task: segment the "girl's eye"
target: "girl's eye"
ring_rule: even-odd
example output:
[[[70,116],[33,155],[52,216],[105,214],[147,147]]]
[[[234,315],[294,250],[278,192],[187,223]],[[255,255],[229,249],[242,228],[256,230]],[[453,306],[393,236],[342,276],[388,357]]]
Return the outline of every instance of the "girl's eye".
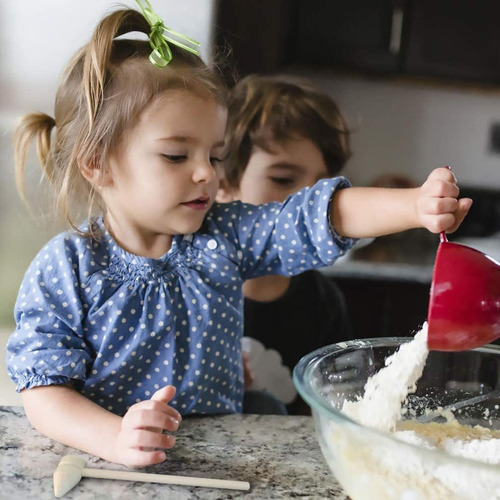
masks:
[[[162,154],[163,157],[167,160],[172,163],[179,163],[186,160],[188,156],[184,155],[176,155]]]
[[[289,178],[285,177],[270,177],[270,179],[272,182],[282,186],[289,186],[295,183],[294,179]]]

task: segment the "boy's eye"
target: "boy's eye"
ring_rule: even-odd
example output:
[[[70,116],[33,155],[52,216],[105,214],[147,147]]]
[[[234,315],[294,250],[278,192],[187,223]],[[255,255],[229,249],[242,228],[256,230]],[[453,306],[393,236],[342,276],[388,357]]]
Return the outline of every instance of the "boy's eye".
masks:
[[[217,157],[210,157],[210,163],[214,166],[215,166],[223,161],[221,159]]]
[[[294,184],[295,180],[287,177],[270,177],[270,180],[274,183],[278,184],[282,186],[288,186]]]
[[[173,163],[179,163],[185,160],[186,160],[187,156],[185,155],[177,155],[164,154],[160,155],[162,156],[170,162]]]

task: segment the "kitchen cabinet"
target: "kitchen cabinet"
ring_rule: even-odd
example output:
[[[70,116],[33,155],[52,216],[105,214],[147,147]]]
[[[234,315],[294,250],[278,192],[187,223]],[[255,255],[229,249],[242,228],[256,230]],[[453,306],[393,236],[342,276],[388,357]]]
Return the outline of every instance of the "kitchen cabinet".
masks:
[[[500,83],[500,31],[498,25],[500,17],[500,2],[496,0],[482,0],[458,2],[454,0],[414,0],[410,9],[406,35],[406,42],[403,71],[410,74]]]
[[[297,1],[296,33],[295,62],[303,64],[322,65],[334,65],[361,70],[389,73],[398,72],[401,66],[402,34],[406,4],[406,0],[351,0],[347,2],[335,0],[331,1],[317,0],[301,0]]]
[[[294,3],[283,0],[219,0],[216,5],[215,26],[215,42],[218,47],[224,47],[229,46],[230,50],[229,58],[240,74],[273,72],[288,62],[287,52],[290,47],[289,37],[292,32],[292,28],[295,11]],[[223,54],[227,53],[224,49]]]
[[[454,0],[322,0],[251,0],[219,0],[216,18],[216,40],[218,44],[228,41],[233,48],[235,64],[242,75],[252,72],[268,73],[285,71],[291,66],[334,67],[381,75],[405,75],[500,84],[500,31],[497,26],[500,15],[500,0],[482,0],[458,2]]]
[[[335,282],[344,294],[349,315],[351,320],[354,338],[390,337],[395,336],[399,337],[412,336],[419,331],[422,324],[427,318],[427,311],[429,300],[430,284],[419,283],[403,280],[385,279],[381,277],[376,279],[353,277],[334,277]]]

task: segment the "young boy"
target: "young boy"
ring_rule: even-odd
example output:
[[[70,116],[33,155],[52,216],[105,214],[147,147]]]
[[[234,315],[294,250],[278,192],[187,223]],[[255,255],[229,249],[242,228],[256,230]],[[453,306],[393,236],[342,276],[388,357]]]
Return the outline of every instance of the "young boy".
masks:
[[[282,202],[291,194],[324,178],[338,176],[350,156],[349,130],[337,106],[330,97],[303,81],[251,75],[243,79],[234,87],[230,101],[226,137],[227,152],[224,163],[224,175],[218,195],[219,201],[241,200],[253,204],[259,204],[275,201]],[[243,285],[245,322],[244,334],[262,343],[266,349],[273,349],[279,352],[283,362],[291,371],[303,355],[322,346],[348,339],[351,335],[349,321],[342,293],[331,279],[316,271],[308,271],[290,278],[276,275],[249,280]],[[247,391],[244,403],[244,412],[279,412],[262,401],[262,393],[256,408],[253,404],[255,394]],[[297,395],[288,406],[288,412],[294,414],[310,413],[307,406]],[[252,358],[246,361],[247,386],[258,373],[253,373]],[[276,373],[277,367],[258,367]],[[293,385],[290,376],[280,384]]]

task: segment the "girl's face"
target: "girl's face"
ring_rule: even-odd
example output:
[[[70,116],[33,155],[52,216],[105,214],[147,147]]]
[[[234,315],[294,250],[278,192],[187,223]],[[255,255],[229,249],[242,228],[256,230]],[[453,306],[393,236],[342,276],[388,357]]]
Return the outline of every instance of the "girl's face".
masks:
[[[256,146],[253,147],[250,158],[238,188],[232,190],[232,198],[241,200],[248,203],[259,204],[275,201],[283,202],[288,196],[304,187],[311,186],[319,180],[329,176],[322,154],[316,145],[308,139],[298,136],[290,140],[282,142],[268,141],[268,147],[272,153]]]
[[[171,236],[175,234],[189,234],[199,229],[206,214],[213,203],[218,185],[215,169],[222,153],[226,116],[226,110],[210,98],[187,91],[180,90],[167,92],[142,113],[137,123],[126,132],[117,151],[109,157],[110,176],[102,191],[106,207],[106,222],[116,239],[127,247],[137,247],[129,242],[137,241],[150,248],[160,239],[170,247]],[[163,254],[160,249],[152,254]]]

